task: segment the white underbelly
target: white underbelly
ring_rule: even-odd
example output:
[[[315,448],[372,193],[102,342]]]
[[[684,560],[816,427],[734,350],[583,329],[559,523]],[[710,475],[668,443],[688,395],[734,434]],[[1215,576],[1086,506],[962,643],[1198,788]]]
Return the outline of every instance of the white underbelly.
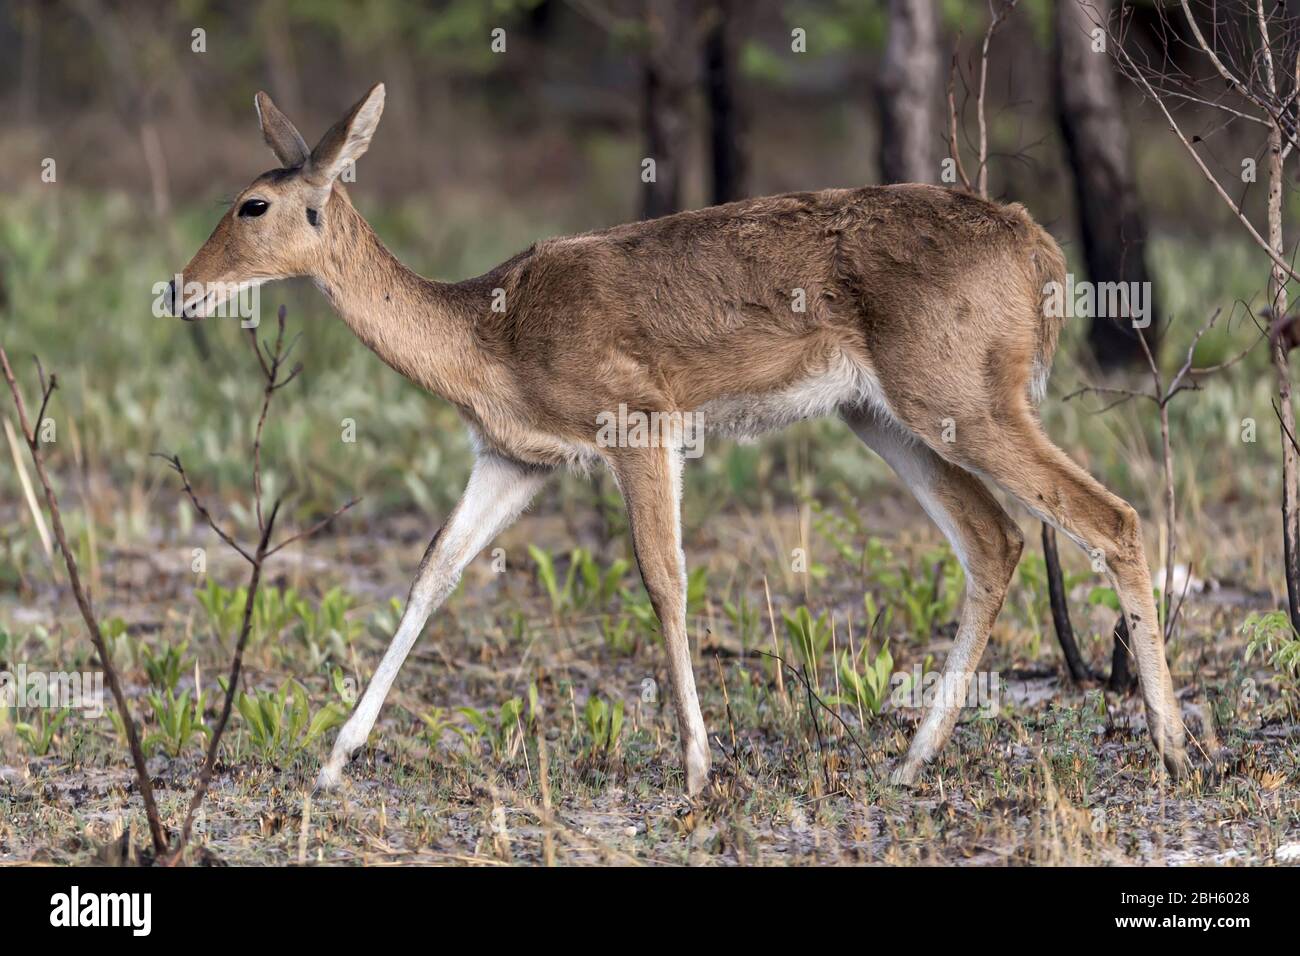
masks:
[[[766,393],[727,396],[704,404],[697,409],[698,423],[707,433],[742,439],[752,439],[766,432],[781,429],[796,422],[835,414],[842,407],[874,407],[884,411],[885,407],[878,380],[872,370],[840,353],[825,369],[782,389]]]

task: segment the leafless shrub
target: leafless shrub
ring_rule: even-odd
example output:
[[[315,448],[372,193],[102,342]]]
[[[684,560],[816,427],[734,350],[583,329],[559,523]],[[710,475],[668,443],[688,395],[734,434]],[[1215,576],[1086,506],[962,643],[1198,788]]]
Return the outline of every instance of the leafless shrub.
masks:
[[[75,554],[68,544],[57,497],[53,489],[36,429],[44,419],[50,398],[57,387],[56,375],[51,374],[47,379],[38,359],[36,363],[41,389],[41,402],[35,419],[29,422],[25,403],[4,349],[0,346],[0,362],[15,405],[23,438],[29,449],[44,495],[54,534],[68,574],[69,583],[92,643],[98,655],[123,726],[156,857],[161,858],[167,850],[168,840],[158,812],[137,729],[90,599],[82,583]]]
[[[285,344],[286,308],[280,305],[277,315],[277,333],[272,347],[258,341],[256,329],[249,329],[250,342],[264,379],[262,404],[255,431],[251,469],[255,513],[258,526],[258,540],[255,546],[241,545],[212,515],[195,491],[178,456],[160,455],[180,477],[182,489],[200,516],[220,538],[249,564],[249,577],[240,630],[229,672],[221,714],[210,738],[207,754],[178,839],[166,861],[170,864],[180,863],[192,834],[193,822],[210,786],[220,742],[230,718],[242,671],[244,653],[252,626],[252,615],[266,560],[288,545],[313,535],[356,504],[359,499],[354,498],[317,523],[272,545],[273,530],[281,503],[278,498],[264,516],[262,496],[262,436],[273,396],[297,377],[303,369],[297,363],[285,374],[285,365],[297,339]]]
[[[1180,1],[1157,6],[1159,51],[1154,57],[1128,36],[1131,19],[1127,6],[1107,20],[1094,15],[1094,22],[1107,33],[1109,51],[1118,67],[1158,109],[1188,155],[1249,236],[1271,261],[1267,314],[1271,317],[1286,317],[1289,281],[1300,279],[1294,268],[1295,249],[1288,252],[1283,233],[1283,192],[1286,187],[1285,166],[1297,144],[1297,108],[1300,104],[1300,18],[1289,12],[1286,5],[1255,0],[1215,0],[1211,2]],[[1289,355],[1294,339],[1289,322],[1278,320],[1267,333],[1276,383],[1282,450],[1284,568],[1292,626],[1300,630],[1300,454],[1288,437],[1296,434]],[[1267,236],[1261,233],[1244,209],[1252,178],[1246,177],[1238,197],[1231,195],[1225,173],[1215,171],[1206,143],[1227,130],[1258,127],[1263,134],[1267,166]],[[1182,110],[1189,105],[1213,112],[1217,121],[1201,133],[1189,133]],[[1198,74],[1176,64],[1190,52],[1202,68]]]

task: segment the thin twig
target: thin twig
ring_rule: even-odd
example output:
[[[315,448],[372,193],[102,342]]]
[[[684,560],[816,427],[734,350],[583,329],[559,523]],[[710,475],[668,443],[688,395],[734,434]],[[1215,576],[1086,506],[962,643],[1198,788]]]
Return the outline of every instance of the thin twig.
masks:
[[[160,452],[153,452],[152,456],[164,460],[180,476],[182,483],[182,489],[189,498],[197,512],[219,537],[230,547],[238,553],[250,564],[254,563],[254,557],[245,550],[231,535],[221,528],[197,496],[182,465],[178,456],[165,454]]]
[[[1296,451],[1300,454],[1300,444],[1297,444],[1297,440],[1295,436],[1287,426],[1284,420],[1276,399],[1273,399],[1271,402],[1275,415],[1278,419],[1284,434]]]
[[[192,833],[194,819],[210,787],[220,743],[231,716],[242,672],[243,657],[252,627],[253,612],[266,560],[287,545],[314,535],[361,499],[353,499],[307,529],[292,534],[276,545],[270,544],[281,501],[275,500],[268,517],[262,511],[261,440],[273,394],[298,376],[303,366],[297,364],[286,378],[279,377],[284,363],[297,341],[297,336],[285,347],[284,343],[286,310],[283,305],[277,310],[278,327],[273,348],[260,347],[255,332],[249,337],[264,377],[263,397],[253,445],[252,479],[259,536],[257,546],[251,553],[218,525],[193,489],[177,455],[159,455],[180,475],[184,490],[197,511],[224,542],[248,561],[250,569],[240,630],[233,657],[220,718],[210,738],[207,752],[195,791],[191,799],[179,840],[167,862],[172,865],[180,863]]]
[[[157,808],[140,740],[123,690],[102,632],[80,578],[77,561],[68,543],[61,517],[60,508],[46,469],[37,434],[29,425],[25,404],[4,349],[0,346],[0,362],[17,410],[21,431],[28,446],[49,509],[52,527],[63,557],[72,590],[82,617],[105,672],[105,677],[115,701],[123,725],[150,831],[156,858],[167,852],[168,842]],[[55,379],[53,375],[46,386],[41,408],[43,413],[47,401],[55,386]]]
[[[827,705],[813,689],[801,669],[794,667],[778,654],[770,652],[759,650],[760,654],[774,659],[783,667],[791,671],[805,687],[810,697],[837,720],[855,747],[867,762],[873,773],[875,772],[875,764],[871,757],[858,740],[849,726],[838,713]]]
[[[194,818],[206,795],[211,782],[219,745],[231,715],[242,671],[243,656],[252,625],[252,617],[268,543],[279,507],[277,500],[263,529],[252,565],[244,606],[240,632],[236,646],[228,679],[221,715],[211,735],[208,749],[196,788],[191,800],[176,848],[168,861],[170,866],[180,862],[191,835]]]
[[[311,537],[328,525],[336,518],[360,502],[361,498],[357,497],[350,500],[330,514],[313,525],[288,537],[267,551],[265,556],[270,557],[288,545],[305,538]]]
[[[979,83],[976,104],[979,145],[977,174],[978,178],[978,193],[983,198],[988,198],[988,143],[985,107],[989,49],[994,35],[1016,6],[1019,0],[1004,0],[998,8],[994,11],[993,0],[988,0],[991,19],[984,36],[981,52]]]
[[[1156,104],[1171,129],[1214,190],[1242,224],[1256,244],[1267,253],[1279,270],[1290,279],[1300,281],[1300,276],[1288,265],[1286,261],[1260,234],[1246,216],[1240,205],[1232,198],[1193,146],[1173,116],[1161,95],[1154,89],[1145,71],[1138,67],[1124,46],[1121,39],[1110,34],[1113,40],[1112,47],[1117,50],[1125,68],[1124,73],[1135,81]],[[1200,35],[1199,28],[1193,26],[1194,30],[1203,48],[1218,67],[1222,65]],[[1236,78],[1220,70],[1231,83],[1240,83]],[[1280,131],[1279,120],[1274,116],[1272,126]]]
[[[955,169],[966,191],[973,191],[973,185],[962,163],[960,142],[958,133],[959,117],[955,96],[955,86],[959,65],[958,51],[955,47],[952,56],[947,89],[947,97],[949,116],[949,133],[948,137],[949,153],[954,162]],[[960,46],[960,34],[956,43]]]
[[[36,360],[38,375],[41,381],[42,391],[42,399],[37,416],[34,421],[35,428],[40,429],[45,419],[45,413],[51,396],[58,386],[56,376],[51,374],[47,384],[43,370],[40,366],[39,358]]]

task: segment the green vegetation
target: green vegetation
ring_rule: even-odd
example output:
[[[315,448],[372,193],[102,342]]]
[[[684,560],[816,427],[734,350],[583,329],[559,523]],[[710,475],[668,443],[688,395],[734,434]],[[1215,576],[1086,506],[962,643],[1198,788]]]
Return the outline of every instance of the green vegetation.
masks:
[[[835,422],[806,423],[749,447],[717,441],[685,470],[689,624],[719,789],[688,826],[673,810],[681,774],[659,625],[632,562],[626,524],[611,486],[568,475],[501,544],[509,558],[500,575],[483,555],[413,653],[374,737],[350,774],[368,788],[357,813],[316,809],[308,844],[325,859],[346,858],[388,826],[414,858],[477,845],[456,815],[492,791],[523,806],[540,806],[538,740],[546,742],[552,797],[617,854],[678,861],[744,846],[761,858],[811,825],[842,835],[868,858],[900,862],[947,858],[1003,838],[1026,860],[1149,860],[1113,820],[1103,837],[1045,813],[1043,772],[1080,813],[1102,778],[1141,800],[1157,778],[1129,700],[1104,700],[1104,717],[1065,687],[1001,708],[1014,716],[963,723],[934,777],[969,808],[1008,807],[1006,821],[947,823],[892,794],[881,771],[905,747],[913,714],[890,706],[890,676],[928,671],[945,655],[965,586],[958,561],[887,470]],[[12,197],[0,222],[5,346],[14,357],[37,352],[62,383],[51,409],[59,436],[50,453],[71,537],[94,590],[114,659],[127,681],[153,767],[195,768],[218,714],[211,675],[224,673],[247,599],[216,543],[171,490],[152,451],[179,452],[223,522],[247,536],[256,519],[231,501],[248,500],[246,449],[255,423],[247,420],[251,357],[240,329],[208,322],[203,359],[187,326],[150,317],[151,283],[176,268],[168,239],[133,227],[133,210],[122,197],[89,198],[68,191],[54,210],[36,195]],[[308,372],[285,391],[265,433],[266,498],[288,491],[303,524],[357,493],[364,504],[264,583],[254,608],[244,687],[222,748],[212,810],[236,822],[207,845],[235,862],[295,858],[296,850],[263,837],[249,806],[304,789],[400,619],[407,579],[468,473],[469,453],[454,410],[419,393],[363,350],[312,289],[281,285],[263,292],[291,303]],[[1180,560],[1226,586],[1282,593],[1274,515],[1278,493],[1269,380],[1262,351],[1170,409],[1179,442]],[[1169,650],[1176,683],[1202,694],[1219,736],[1244,767],[1240,776],[1193,782],[1184,796],[1208,821],[1246,813],[1271,786],[1294,808],[1297,766],[1265,726],[1296,717],[1295,636],[1242,603],[1210,604],[1193,594]],[[1155,424],[1134,405],[1096,416],[1094,399],[1058,400],[1091,373],[1072,364],[1082,329],[1068,326],[1044,415],[1050,433],[1146,516],[1149,553],[1158,554],[1159,483]],[[51,578],[13,469],[1,469],[0,591],[19,599],[0,601],[0,665],[95,668],[67,602],[35,599]],[[0,707],[0,762],[75,774],[120,773],[120,726],[66,710]],[[1163,239],[1154,248],[1165,304],[1178,317],[1166,335],[1166,355],[1178,355],[1219,289],[1244,295],[1258,283],[1257,262],[1243,247]],[[431,275],[469,274],[557,227],[506,215],[490,246],[452,248],[477,223],[445,214],[434,228],[409,208],[372,217],[406,260]],[[985,660],[993,671],[1053,674],[1058,665],[1034,525],[1024,522],[1029,543]],[[1081,648],[1100,671],[1108,658],[1115,595],[1068,546],[1062,550]],[[94,818],[56,821],[0,790],[0,842],[57,845],[72,831],[92,846],[108,834]],[[1200,342],[1197,355],[1212,363],[1242,345],[1255,329],[1239,316]],[[195,247],[213,221],[212,209],[185,209],[173,219],[175,247]],[[805,672],[820,698],[811,721],[802,689],[759,653],[776,652]],[[1193,824],[1189,858],[1210,859],[1225,830]],[[864,803],[882,807],[884,836],[853,838]],[[1276,834],[1262,833],[1233,845],[1266,859]],[[81,326],[96,322],[94,363],[86,362]],[[164,814],[180,813],[180,788],[163,792]],[[1043,766],[1025,741],[1058,749]],[[356,422],[356,443],[342,442],[343,418]],[[583,536],[581,523],[599,517],[601,534]],[[1248,419],[1260,440],[1242,441]],[[953,826],[942,849],[933,834]]]

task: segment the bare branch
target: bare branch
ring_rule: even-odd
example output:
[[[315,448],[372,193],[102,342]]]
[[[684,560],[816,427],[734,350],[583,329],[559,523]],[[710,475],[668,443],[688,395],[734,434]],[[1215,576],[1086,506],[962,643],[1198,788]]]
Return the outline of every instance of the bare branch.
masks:
[[[993,36],[1017,5],[1020,0],[1002,0],[1001,5],[995,10],[993,4],[995,0],[989,0],[990,22],[984,36],[982,45],[977,99],[976,103],[979,144],[977,173],[978,179],[978,192],[981,197],[988,198],[987,182],[988,178],[988,150],[987,126],[985,112],[986,88],[989,51]]]
[[[1285,436],[1296,451],[1300,453],[1300,444],[1297,444],[1297,439],[1288,427],[1284,419],[1276,399],[1273,399],[1271,403],[1277,418]]]
[[[57,375],[51,374],[47,383],[41,364],[37,358],[38,376],[41,382],[42,392],[42,400],[33,424],[33,429],[39,429],[44,421],[47,407],[51,396],[58,386]],[[36,437],[34,432],[32,438]]]
[[[1197,42],[1212,64],[1222,77],[1244,98],[1262,108],[1267,108],[1245,84],[1225,66],[1211,45],[1207,43],[1191,10],[1188,0],[1180,0],[1182,9],[1186,20]]]
[[[305,538],[311,537],[328,525],[336,518],[360,502],[361,498],[353,498],[345,504],[337,509],[329,515],[308,528],[292,535],[268,550],[265,556],[270,557],[288,545]]]
[[[190,803],[176,848],[167,862],[172,866],[180,862],[191,835],[194,818],[206,795],[213,775],[218,748],[231,714],[242,671],[243,656],[251,630],[254,606],[260,583],[263,562],[266,556],[267,543],[272,532],[279,505],[277,500],[262,531],[256,551],[245,599],[240,631],[228,677],[222,711],[217,724],[210,737],[209,746],[196,788]]]
[[[251,564],[254,563],[254,558],[242,547],[235,541],[233,537],[220,527],[200,500],[191,485],[178,456],[154,452],[151,456],[160,458],[167,462],[172,469],[177,472],[182,481],[182,489],[189,498],[195,509],[214,532],[229,546]]]
[[[160,857],[167,851],[168,841],[156,805],[151,781],[136,727],[104,637],[80,578],[78,565],[73,550],[69,547],[57,498],[52,487],[36,433],[29,426],[25,404],[4,349],[0,346],[0,362],[16,408],[20,425],[27,440],[36,472],[41,483],[55,536],[61,551],[75,599],[91,640],[99,657],[125,733],[149,827],[156,857]],[[55,377],[51,374],[45,385],[41,411],[55,387]],[[38,373],[43,383],[45,376],[38,363]]]
[[[1096,394],[1121,396],[1121,401],[1105,407],[1108,409],[1129,400],[1139,398],[1156,401],[1156,397],[1148,393],[1122,388],[1089,384],[1082,386],[1063,396],[1062,401],[1068,401],[1085,394],[1095,393]]]
[[[958,53],[955,48],[952,57],[947,90],[947,97],[949,116],[949,128],[948,143],[950,156],[954,161],[955,169],[965,189],[969,191],[973,191],[973,185],[964,168],[961,157],[961,150],[958,131],[959,119],[955,96],[955,85],[958,68]],[[957,44],[961,44],[959,35]]]
[[[264,377],[263,397],[253,445],[253,482],[259,533],[258,545],[251,553],[217,525],[193,490],[177,456],[160,455],[181,477],[184,489],[197,511],[226,543],[249,562],[251,568],[239,634],[226,687],[226,692],[220,718],[210,738],[206,758],[177,843],[166,862],[172,865],[180,863],[191,836],[194,818],[210,787],[219,746],[231,714],[241,675],[243,658],[252,626],[252,616],[266,560],[289,544],[311,536],[356,504],[361,499],[355,498],[306,530],[293,534],[273,547],[270,542],[281,503],[278,499],[273,503],[269,515],[263,520],[261,505],[261,438],[274,392],[294,379],[301,371],[301,364],[296,365],[287,378],[281,380],[280,374],[287,356],[297,342],[297,336],[285,347],[284,343],[286,310],[282,305],[278,311],[278,327],[273,348],[260,347],[255,334],[250,338]]]
[[[1130,69],[1130,74],[1160,109],[1171,129],[1181,142],[1205,177],[1242,224],[1260,248],[1264,250],[1283,273],[1292,280],[1300,281],[1300,277],[1258,232],[1246,216],[1237,202],[1233,200],[1191,144],[1164,102],[1155,91],[1146,76],[1137,66],[1122,45],[1115,44]]]
[[[1163,393],[1163,385],[1158,365],[1142,330],[1138,330],[1138,339],[1152,375],[1155,395],[1159,404]]]

